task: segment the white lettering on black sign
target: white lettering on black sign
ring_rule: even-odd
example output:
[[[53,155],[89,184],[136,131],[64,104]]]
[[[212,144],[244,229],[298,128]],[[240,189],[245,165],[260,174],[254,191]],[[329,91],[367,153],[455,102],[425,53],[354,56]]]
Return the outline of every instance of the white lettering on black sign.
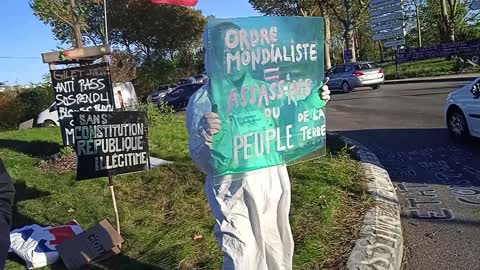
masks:
[[[77,172],[77,179],[82,180],[146,170],[148,167],[149,156],[148,145],[148,126],[146,113],[142,112],[77,112],[73,114],[75,126],[75,149],[78,157]]]
[[[109,69],[107,64],[97,64],[99,65],[81,66],[83,67],[51,71],[52,80],[59,121],[61,126],[64,145],[74,145],[74,129],[72,113],[80,111],[85,112],[95,111],[104,112],[114,111],[114,102]]]

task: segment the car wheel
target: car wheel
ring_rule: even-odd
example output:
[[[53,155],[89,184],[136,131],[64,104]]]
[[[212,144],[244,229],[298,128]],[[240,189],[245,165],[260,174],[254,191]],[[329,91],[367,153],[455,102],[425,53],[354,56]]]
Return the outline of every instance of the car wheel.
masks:
[[[462,142],[467,142],[470,138],[470,134],[467,122],[465,117],[463,113],[460,109],[456,108],[454,108],[448,112],[447,119],[447,125],[451,136],[455,141]]]
[[[342,83],[342,91],[345,93],[347,93],[351,92],[352,89],[351,88],[349,84],[345,81]]]
[[[46,122],[45,120],[42,126],[45,127],[54,127],[56,126],[55,122],[54,122],[50,120],[46,120]]]
[[[372,89],[376,89],[375,90],[380,88],[382,86],[380,85],[376,85],[372,86]]]

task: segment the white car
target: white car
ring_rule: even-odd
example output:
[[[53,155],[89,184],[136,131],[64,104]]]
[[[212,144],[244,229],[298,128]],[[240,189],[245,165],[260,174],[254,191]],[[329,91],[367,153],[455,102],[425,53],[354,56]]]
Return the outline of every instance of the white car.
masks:
[[[59,120],[57,111],[55,103],[54,103],[47,109],[43,111],[37,116],[36,125],[36,126],[45,127],[59,126]]]
[[[480,77],[471,83],[457,90],[452,92],[448,95],[445,110],[446,123],[452,137],[458,141],[467,141],[471,136],[480,138]]]
[[[122,110],[127,110],[131,108],[135,108],[138,103],[136,93],[133,85],[130,81],[126,83],[116,83],[113,87],[113,91],[115,104],[115,108]],[[46,127],[59,126],[59,119],[56,106],[54,102],[48,109],[43,111],[38,115],[36,120],[35,125],[39,127]]]

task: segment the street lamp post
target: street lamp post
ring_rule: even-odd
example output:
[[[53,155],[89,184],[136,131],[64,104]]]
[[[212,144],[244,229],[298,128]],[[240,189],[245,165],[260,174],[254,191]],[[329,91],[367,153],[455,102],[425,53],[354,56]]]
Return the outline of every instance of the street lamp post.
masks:
[[[106,0],[104,0],[104,14],[105,30],[105,40],[107,45],[109,42],[108,32],[108,28],[107,11],[107,4]]]

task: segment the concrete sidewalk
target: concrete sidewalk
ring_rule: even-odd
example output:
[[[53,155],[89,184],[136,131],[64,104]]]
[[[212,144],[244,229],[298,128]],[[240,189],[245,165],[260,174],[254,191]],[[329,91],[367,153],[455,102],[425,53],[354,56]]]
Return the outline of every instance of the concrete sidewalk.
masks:
[[[430,77],[424,77],[414,78],[395,80],[386,80],[384,84],[397,84],[418,83],[434,82],[455,81],[471,81],[475,79],[480,77],[480,73],[468,73],[466,74],[456,74],[440,76]]]

